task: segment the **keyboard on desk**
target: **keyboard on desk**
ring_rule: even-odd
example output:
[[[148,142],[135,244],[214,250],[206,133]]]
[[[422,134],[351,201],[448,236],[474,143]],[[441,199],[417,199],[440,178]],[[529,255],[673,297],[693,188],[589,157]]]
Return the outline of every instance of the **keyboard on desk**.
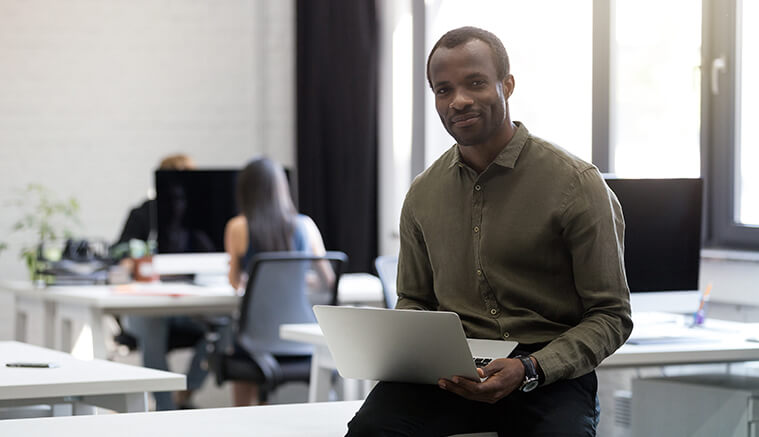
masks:
[[[492,360],[492,358],[474,358],[474,362],[476,367],[478,367],[478,368],[487,366]]]

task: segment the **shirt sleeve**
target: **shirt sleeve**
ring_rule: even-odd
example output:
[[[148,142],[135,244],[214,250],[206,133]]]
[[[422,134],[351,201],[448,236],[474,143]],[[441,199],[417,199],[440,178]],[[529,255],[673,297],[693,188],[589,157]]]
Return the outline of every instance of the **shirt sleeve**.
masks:
[[[436,310],[438,306],[433,287],[433,275],[424,237],[413,213],[413,185],[404,202],[401,213],[400,226],[400,247],[398,267],[397,291],[399,298],[395,308],[402,309]]]
[[[567,189],[563,204],[562,225],[562,238],[571,254],[575,285],[583,306],[583,314],[577,324],[552,341],[544,348],[533,354],[543,371],[546,384],[562,379],[576,378],[589,372],[625,343],[632,330],[632,323],[628,288],[624,268],[624,221],[620,204],[595,167],[580,172],[575,182]]]

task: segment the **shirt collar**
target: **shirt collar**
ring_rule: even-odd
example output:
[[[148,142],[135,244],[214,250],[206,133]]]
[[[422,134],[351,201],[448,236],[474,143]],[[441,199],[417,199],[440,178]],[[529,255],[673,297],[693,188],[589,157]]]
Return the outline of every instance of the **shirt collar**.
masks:
[[[526,143],[529,136],[529,132],[522,122],[516,121],[514,123],[517,127],[515,132],[512,138],[494,160],[493,163],[508,168],[514,168],[517,160]],[[465,165],[461,157],[458,143],[454,147],[453,153],[449,168],[460,164]]]

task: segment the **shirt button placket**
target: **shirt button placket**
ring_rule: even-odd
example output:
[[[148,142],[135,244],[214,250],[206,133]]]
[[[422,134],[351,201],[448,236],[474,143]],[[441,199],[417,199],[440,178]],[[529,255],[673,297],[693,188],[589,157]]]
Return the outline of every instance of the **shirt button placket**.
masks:
[[[473,246],[475,250],[475,265],[477,278],[479,282],[479,289],[485,305],[491,317],[495,317],[499,311],[493,306],[494,300],[491,294],[482,269],[481,248],[481,232],[483,204],[483,198],[482,187],[479,183],[475,183],[473,187],[472,198],[473,202],[472,219],[472,230]]]

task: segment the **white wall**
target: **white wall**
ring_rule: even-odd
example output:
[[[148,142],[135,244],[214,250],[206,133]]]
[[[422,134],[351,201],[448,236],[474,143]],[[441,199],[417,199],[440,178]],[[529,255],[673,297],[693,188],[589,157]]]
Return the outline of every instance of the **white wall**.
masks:
[[[295,42],[293,1],[213,0],[162,1],[158,0],[47,0],[25,1],[0,0],[0,229],[0,240],[12,244],[0,257],[0,280],[22,278],[27,274],[17,255],[21,237],[8,234],[19,213],[6,205],[15,190],[33,182],[50,187],[61,197],[75,196],[82,205],[82,236],[114,240],[118,235],[129,208],[141,202],[152,183],[152,173],[163,155],[180,152],[189,153],[201,167],[240,167],[255,154],[266,154],[288,166],[294,166]]]

